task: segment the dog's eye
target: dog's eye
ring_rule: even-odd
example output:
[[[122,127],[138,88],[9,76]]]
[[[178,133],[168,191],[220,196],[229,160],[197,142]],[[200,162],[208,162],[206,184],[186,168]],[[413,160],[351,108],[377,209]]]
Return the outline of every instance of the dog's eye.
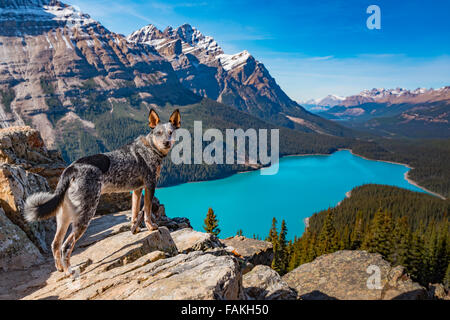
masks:
[[[157,131],[156,134],[158,135],[162,135],[162,131]]]

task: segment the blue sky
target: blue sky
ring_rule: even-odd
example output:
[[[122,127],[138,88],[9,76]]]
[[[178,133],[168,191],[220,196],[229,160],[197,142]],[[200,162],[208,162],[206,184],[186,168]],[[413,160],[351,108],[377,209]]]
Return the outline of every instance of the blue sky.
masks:
[[[101,0],[65,0],[70,4],[75,5],[111,30],[126,35],[150,23],[163,30],[168,25],[176,27],[186,22],[199,29],[203,34],[213,36],[227,54],[247,50],[268,68],[271,74],[290,97],[298,101],[322,97],[328,94],[349,95],[375,87],[402,87],[413,89],[420,87],[441,87],[450,83],[450,1],[442,0],[394,0],[290,1],[258,1],[216,0],[205,1]],[[371,15],[366,13],[367,6],[377,4],[381,10],[381,30],[369,30],[366,26],[366,20]]]

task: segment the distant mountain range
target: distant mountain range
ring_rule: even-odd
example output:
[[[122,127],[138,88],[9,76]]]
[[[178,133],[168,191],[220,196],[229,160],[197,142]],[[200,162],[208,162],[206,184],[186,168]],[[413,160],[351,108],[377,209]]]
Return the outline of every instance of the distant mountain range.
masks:
[[[401,88],[391,89],[379,89],[365,90],[356,95],[346,97],[328,96],[324,99],[314,100],[314,104],[309,104],[308,108],[323,117],[334,120],[338,120],[342,124],[355,129],[369,131],[378,135],[423,138],[429,138],[450,137],[450,86],[437,89],[430,89],[420,88],[413,90],[409,90]]]

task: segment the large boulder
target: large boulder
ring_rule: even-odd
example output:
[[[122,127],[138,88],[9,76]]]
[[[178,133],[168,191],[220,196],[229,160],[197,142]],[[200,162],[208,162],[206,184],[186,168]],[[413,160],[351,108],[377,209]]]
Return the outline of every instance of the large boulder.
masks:
[[[288,286],[281,278],[279,274],[268,266],[262,265],[257,265],[249,272],[243,276],[243,285],[246,298],[250,300],[295,300],[297,295],[295,291]]]
[[[3,209],[9,219],[23,230],[34,244],[43,252],[49,252],[51,243],[55,232],[55,224],[54,219],[44,221],[29,223],[24,219],[23,210],[26,198],[36,192],[51,191],[45,178],[39,175],[26,170],[21,166],[4,163],[0,165],[0,205]]]
[[[22,126],[20,127],[11,127],[0,129],[0,163],[14,164],[22,167],[26,170],[40,175],[46,178],[49,184],[53,189],[56,185],[60,175],[65,168],[65,164],[59,152],[52,150],[47,150],[41,137],[40,132],[28,126]]]
[[[223,248],[223,245],[215,235],[208,233],[204,233],[196,231],[190,228],[185,228],[172,232],[171,234],[176,244],[179,251],[183,253],[188,253],[192,251],[205,251],[210,249]]]
[[[398,266],[394,268],[378,254],[361,251],[354,251],[344,250],[318,257],[312,262],[301,265],[292,271],[283,276],[283,280],[292,288],[296,290],[299,298],[306,300],[311,299],[377,300],[382,299],[421,299],[426,298],[426,291],[422,286],[410,280],[403,267]]]
[[[0,207],[0,270],[5,271],[20,269],[24,269],[36,264],[42,263],[44,259],[35,245],[31,242],[23,231],[9,220],[2,209]]]
[[[220,241],[226,246],[226,249],[239,257],[243,260],[244,269],[244,273],[251,270],[255,265],[265,265],[269,266],[272,264],[273,256],[273,247],[272,243],[265,241],[254,239],[247,238],[243,236],[234,236]]]

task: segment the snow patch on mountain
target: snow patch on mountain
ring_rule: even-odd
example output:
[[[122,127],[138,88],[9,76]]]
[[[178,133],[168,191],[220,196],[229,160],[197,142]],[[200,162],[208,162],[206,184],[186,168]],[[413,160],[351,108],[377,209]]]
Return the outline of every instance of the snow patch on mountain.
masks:
[[[233,55],[226,54],[222,54],[218,56],[218,58],[222,65],[225,70],[228,71],[237,67],[238,67],[246,62],[250,57],[251,56],[248,51],[245,50],[241,52]]]

